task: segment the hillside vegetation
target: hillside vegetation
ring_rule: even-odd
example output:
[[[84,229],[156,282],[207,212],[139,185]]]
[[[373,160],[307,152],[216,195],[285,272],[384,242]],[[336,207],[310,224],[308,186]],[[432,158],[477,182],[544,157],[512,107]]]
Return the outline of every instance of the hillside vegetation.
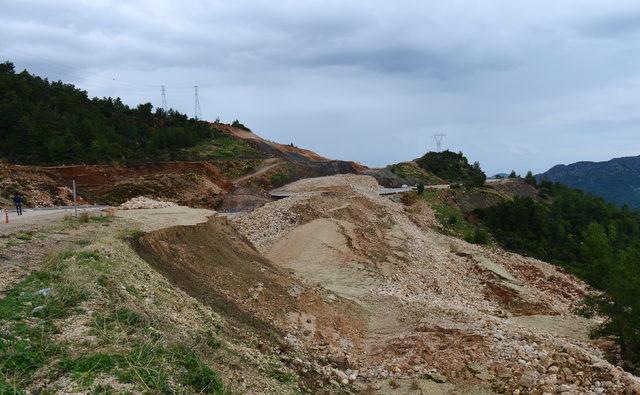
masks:
[[[16,74],[13,63],[5,62],[0,67],[0,156],[16,163],[35,164],[96,163],[178,159],[185,154],[180,149],[194,147],[221,134],[207,122],[191,119],[186,115],[173,110],[154,109],[150,103],[141,104],[134,108],[127,106],[118,98],[89,98],[87,92],[60,81],[52,82],[24,71]],[[226,157],[230,154],[226,151],[221,156]]]
[[[493,207],[477,210],[477,215],[498,241],[506,248],[564,266],[604,293],[588,298],[585,313],[597,313],[607,318],[594,335],[614,336],[618,340],[621,356],[631,364],[640,364],[640,300],[637,296],[640,292],[640,214],[625,207],[619,208],[587,193],[567,187],[558,183],[542,182],[538,188],[541,196],[548,198],[550,202],[536,201],[528,197],[505,201]]]
[[[457,153],[448,150],[441,152],[429,152],[414,161],[421,167],[421,168],[443,179],[453,182],[461,182],[473,186],[483,186],[486,179],[486,174],[482,171],[478,162],[470,164],[465,156],[461,152]]]
[[[568,165],[558,165],[537,177],[551,181],[560,182],[571,187],[580,189],[591,193],[619,206],[628,205],[633,208],[640,209],[640,156],[628,157],[618,158],[603,162],[579,162]]]

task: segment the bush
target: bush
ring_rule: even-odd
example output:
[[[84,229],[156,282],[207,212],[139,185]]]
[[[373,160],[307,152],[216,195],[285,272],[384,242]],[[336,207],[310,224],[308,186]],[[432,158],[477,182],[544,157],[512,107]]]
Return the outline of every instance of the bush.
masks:
[[[422,183],[418,183],[416,187],[416,190],[419,195],[422,195],[424,192],[425,188],[423,184]]]
[[[466,241],[473,244],[488,244],[490,239],[487,231],[479,227],[476,227],[474,231],[470,234],[468,234],[465,238]]]
[[[238,120],[237,119],[233,121],[232,125],[233,127],[241,129],[246,131],[250,132],[252,131]]]

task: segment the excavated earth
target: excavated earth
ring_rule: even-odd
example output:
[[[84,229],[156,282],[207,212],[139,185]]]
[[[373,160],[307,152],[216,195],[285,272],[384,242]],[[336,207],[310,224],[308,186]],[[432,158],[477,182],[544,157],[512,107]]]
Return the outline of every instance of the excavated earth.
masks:
[[[581,281],[552,265],[495,248],[475,245],[438,233],[435,219],[428,205],[420,202],[408,207],[377,194],[378,184],[371,176],[344,175],[303,180],[282,189],[294,193],[292,197],[270,203],[247,214],[233,219],[234,226],[257,250],[250,249],[242,238],[243,254],[253,263],[240,271],[248,274],[214,275],[227,298],[246,298],[249,315],[268,321],[293,345],[309,353],[327,356],[324,361],[342,361],[341,365],[325,365],[320,371],[334,380],[334,384],[351,383],[371,391],[383,393],[445,393],[452,391],[467,393],[623,393],[637,387],[638,379],[606,361],[604,353],[588,337],[589,329],[597,323],[571,313],[589,290]],[[166,257],[165,262],[193,262],[207,259],[206,249],[212,248],[210,242],[195,258],[188,249],[155,254]],[[287,301],[286,292],[294,284],[300,288],[299,296],[304,302]],[[282,269],[290,271],[296,279],[276,280]],[[251,292],[257,295],[261,309],[252,311]],[[202,273],[187,281],[193,288]],[[313,294],[303,284],[314,284]],[[202,245],[206,240],[194,240],[194,245]],[[200,280],[203,287],[215,282]],[[334,316],[333,325],[325,320]]]

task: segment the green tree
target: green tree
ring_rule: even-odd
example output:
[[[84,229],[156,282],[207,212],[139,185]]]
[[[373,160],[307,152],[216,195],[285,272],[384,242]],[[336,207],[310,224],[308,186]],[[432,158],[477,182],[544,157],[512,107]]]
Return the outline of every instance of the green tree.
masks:
[[[533,175],[531,171],[528,171],[524,179],[525,183],[529,184],[530,185],[535,186],[537,183],[535,176]]]
[[[61,81],[51,82],[24,71],[16,74],[12,62],[0,63],[0,158],[5,158],[15,163],[40,164],[81,163],[93,163],[119,161],[131,162],[177,158],[184,154],[181,149],[194,146],[209,139],[219,136],[221,132],[207,122],[190,119],[184,114],[171,110],[154,109],[151,103],[143,103],[131,109],[118,98],[89,98],[87,93]]]

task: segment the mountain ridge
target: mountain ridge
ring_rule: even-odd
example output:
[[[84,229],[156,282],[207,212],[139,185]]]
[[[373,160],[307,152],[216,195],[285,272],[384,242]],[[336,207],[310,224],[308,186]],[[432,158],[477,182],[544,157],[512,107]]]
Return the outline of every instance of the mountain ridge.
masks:
[[[537,175],[536,178],[560,182],[570,187],[580,189],[600,197],[611,203],[621,206],[627,205],[633,208],[640,208],[640,154],[639,156],[623,157],[614,158],[607,161],[581,161],[567,165],[561,164],[554,166],[545,172]]]

